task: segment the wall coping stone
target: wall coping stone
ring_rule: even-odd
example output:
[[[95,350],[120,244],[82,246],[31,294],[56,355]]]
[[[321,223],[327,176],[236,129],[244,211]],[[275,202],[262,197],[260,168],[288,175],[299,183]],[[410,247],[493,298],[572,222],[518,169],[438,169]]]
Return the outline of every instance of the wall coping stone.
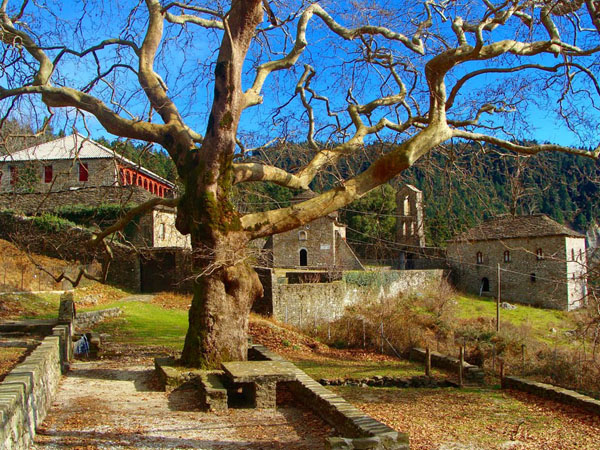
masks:
[[[24,361],[11,370],[0,384],[0,448],[9,450],[14,449],[28,449],[33,442],[36,426],[43,421],[51,404],[57,389],[62,372],[63,355],[68,355],[68,350],[61,348],[70,344],[70,340],[64,338],[70,325],[61,325],[52,330],[54,334],[45,337]]]
[[[253,345],[250,349],[249,355],[255,358],[281,362],[295,372],[296,382],[291,382],[291,386],[297,395],[312,409],[339,432],[349,437],[343,437],[327,438],[325,448],[333,450],[349,449],[390,450],[410,450],[408,435],[396,431],[367,415],[338,395],[325,388],[292,363],[283,358],[262,345]]]
[[[501,385],[502,389],[513,389],[529,393],[541,397],[549,399],[565,404],[570,404],[596,415],[600,415],[600,400],[595,399],[571,390],[552,385],[513,376],[505,376],[501,381]]]
[[[445,369],[458,370],[460,363],[459,359],[451,356],[442,354],[434,351],[430,351],[431,359],[431,366]],[[463,371],[465,378],[474,381],[483,381],[484,377],[484,372],[482,368],[464,361],[463,362]],[[420,362],[425,362],[426,356],[426,349],[415,347],[410,350],[410,359],[419,361]]]

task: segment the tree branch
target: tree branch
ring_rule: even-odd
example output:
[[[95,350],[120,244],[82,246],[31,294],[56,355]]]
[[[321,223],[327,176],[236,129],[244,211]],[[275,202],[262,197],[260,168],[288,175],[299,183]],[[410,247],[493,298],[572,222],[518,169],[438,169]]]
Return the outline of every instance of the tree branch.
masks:
[[[131,209],[116,222],[112,225],[94,236],[86,245],[91,248],[98,246],[106,237],[116,232],[121,230],[136,217],[150,210],[156,206],[160,205],[174,207],[178,205],[179,198],[168,199],[155,197]]]
[[[233,165],[234,175],[234,184],[246,182],[269,181],[279,185],[293,189],[308,189],[308,183],[304,180],[279,168],[273,166],[255,163],[238,163]]]
[[[475,141],[486,142],[521,154],[534,155],[538,153],[547,151],[573,154],[590,158],[596,160],[600,159],[600,145],[593,151],[584,150],[552,144],[538,144],[529,146],[517,144],[509,141],[488,135],[460,130],[455,129],[451,131],[453,137],[461,138]]]

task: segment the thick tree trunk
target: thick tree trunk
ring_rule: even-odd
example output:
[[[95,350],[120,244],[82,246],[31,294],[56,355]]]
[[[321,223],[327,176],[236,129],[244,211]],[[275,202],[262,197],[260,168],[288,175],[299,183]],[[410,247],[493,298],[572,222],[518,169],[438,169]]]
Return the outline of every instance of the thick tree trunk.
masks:
[[[194,294],[189,314],[189,326],[181,358],[184,365],[192,367],[216,368],[222,361],[247,359],[248,340],[247,335],[249,315],[253,302],[262,295],[263,289],[256,273],[246,260],[243,248],[238,248],[240,244],[245,246],[245,240],[237,238],[234,233],[208,247],[206,242],[201,242],[194,246],[196,254],[197,268],[201,273],[194,282]]]
[[[195,267],[199,275],[195,283],[193,300],[189,315],[189,326],[182,355],[182,362],[189,366],[214,367],[227,360],[245,360],[247,356],[247,338],[248,318],[252,304],[263,291],[256,272],[248,265],[246,254],[247,234],[242,231],[239,215],[229,201],[233,180],[232,162],[235,151],[237,129],[241,114],[245,106],[245,97],[241,83],[241,75],[246,54],[262,16],[262,0],[233,0],[226,22],[226,29],[215,68],[215,86],[213,103],[205,135],[200,149],[185,149],[185,157],[178,165],[179,173],[186,187],[178,206],[177,228],[184,234],[191,233]],[[174,154],[181,153],[175,148]]]

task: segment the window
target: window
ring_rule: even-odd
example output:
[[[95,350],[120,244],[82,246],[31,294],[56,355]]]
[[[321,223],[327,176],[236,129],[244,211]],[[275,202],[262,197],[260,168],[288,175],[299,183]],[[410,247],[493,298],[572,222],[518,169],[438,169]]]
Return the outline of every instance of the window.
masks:
[[[510,256],[510,252],[509,250],[505,250],[504,253],[504,261],[505,263],[509,263],[511,260]]]
[[[78,167],[79,181],[82,182],[87,182],[89,177],[88,163],[79,163]]]
[[[477,252],[476,257],[477,264],[483,264],[483,257],[482,252]]]
[[[571,250],[571,260],[574,261],[575,261],[575,250],[573,247]]]
[[[535,273],[531,273],[530,276],[530,281],[531,283],[535,283],[536,281],[536,275]]]
[[[10,184],[12,185],[16,185],[18,180],[18,168],[14,166],[11,166],[9,170],[10,172]]]
[[[161,237],[159,238],[164,240],[166,236],[166,227],[165,223],[161,223],[160,226],[160,234],[158,235]]]
[[[536,251],[536,258],[539,262],[539,260],[543,260],[543,250],[540,248],[539,247]]]
[[[51,183],[53,179],[53,167],[52,165],[48,165],[44,167],[44,182],[47,183]]]
[[[307,239],[307,232],[302,230],[303,231],[299,231],[298,236],[299,241],[306,241]]]
[[[583,261],[583,251],[581,248],[579,251],[579,261]]]

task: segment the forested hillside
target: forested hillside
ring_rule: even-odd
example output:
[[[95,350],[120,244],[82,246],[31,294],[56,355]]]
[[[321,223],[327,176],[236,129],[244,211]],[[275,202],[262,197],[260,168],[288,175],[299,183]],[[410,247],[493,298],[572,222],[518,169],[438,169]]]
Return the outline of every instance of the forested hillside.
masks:
[[[543,213],[583,233],[597,222],[600,215],[600,166],[591,159],[560,153],[547,153],[529,157],[489,148],[478,148],[456,145],[442,148],[426,157],[392,183],[378,188],[341,211],[341,220],[348,225],[348,240],[356,246],[363,257],[385,257],[393,247],[396,210],[395,190],[404,183],[411,183],[424,192],[426,234],[428,245],[441,246],[456,233],[481,221],[499,214],[522,214]],[[390,144],[367,147],[359,158],[346,161],[319,178],[311,187],[318,191],[350,173],[359,173],[367,167],[370,159],[389,148]],[[239,194],[239,200],[247,210],[265,209],[276,202],[287,206],[294,193],[274,185],[261,188],[254,187]],[[294,167],[311,153],[300,145],[284,151],[269,149],[255,155],[257,159],[273,159],[275,154],[279,156],[281,164],[287,168]]]
[[[560,153],[547,153],[529,157],[487,147],[477,148],[459,144],[441,148],[427,156],[391,183],[380,187],[340,211],[340,220],[348,225],[348,240],[364,258],[389,258],[395,253],[394,242],[396,214],[395,191],[404,183],[411,183],[424,192],[427,245],[444,247],[446,241],[458,232],[498,214],[520,214],[543,213],[583,233],[600,220],[600,165],[591,159]],[[163,151],[121,140],[110,141],[99,137],[97,141],[165,178],[176,182],[177,176],[173,162]],[[287,207],[297,193],[270,183],[246,185],[243,190],[237,190],[233,200],[243,212],[269,209],[276,205]],[[394,144],[385,143],[368,146],[360,155],[344,161],[318,177],[310,188],[320,191],[351,175],[365,170],[371,160],[391,148]],[[239,159],[269,162],[292,171],[312,156],[312,151],[302,144],[276,145],[244,155],[240,155]],[[13,122],[6,122],[0,131],[0,153],[5,154],[64,135],[63,130],[55,133],[50,129],[33,138],[31,128]]]

